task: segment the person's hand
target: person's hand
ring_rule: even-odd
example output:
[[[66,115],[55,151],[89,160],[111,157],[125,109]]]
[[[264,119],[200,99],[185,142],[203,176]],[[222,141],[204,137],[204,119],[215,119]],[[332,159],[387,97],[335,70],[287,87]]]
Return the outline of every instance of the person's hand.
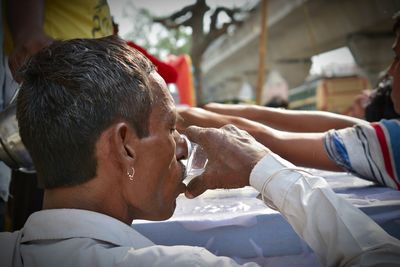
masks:
[[[185,194],[189,198],[193,198],[201,194],[208,189],[225,188],[240,188],[249,185],[249,178],[251,171],[257,162],[268,153],[270,150],[258,142],[248,133],[232,125],[226,125],[219,129],[211,128],[202,128],[194,126],[188,127],[185,133],[191,141],[199,144],[207,152],[208,162],[206,168],[203,174],[193,179],[188,185]]]
[[[24,38],[23,40],[20,40],[15,43],[15,47],[9,58],[9,66],[12,74],[14,78],[17,82],[21,82],[20,78],[18,77],[17,72],[19,69],[30,57],[41,49],[49,45],[53,42],[53,39],[48,36],[42,32],[38,32],[33,34],[29,37]]]

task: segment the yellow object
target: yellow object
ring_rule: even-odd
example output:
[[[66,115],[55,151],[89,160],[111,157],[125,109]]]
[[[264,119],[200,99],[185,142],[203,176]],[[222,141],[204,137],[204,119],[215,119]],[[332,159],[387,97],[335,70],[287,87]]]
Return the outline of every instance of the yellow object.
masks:
[[[289,91],[289,109],[312,110],[320,110],[333,112],[343,114],[345,114],[352,105],[355,98],[365,90],[370,89],[370,85],[367,79],[362,77],[353,76],[351,77],[345,77],[325,78],[306,83]]]
[[[66,40],[76,38],[95,38],[107,36],[113,34],[113,30],[112,21],[108,4],[106,0],[45,0],[44,17],[44,32],[49,36],[55,39],[62,40]],[[13,47],[11,37],[7,28],[5,35],[5,49],[6,55],[10,53]]]
[[[44,30],[51,38],[65,40],[75,38],[96,38],[111,35],[113,32],[112,22],[109,7],[106,0],[45,0],[45,9]]]

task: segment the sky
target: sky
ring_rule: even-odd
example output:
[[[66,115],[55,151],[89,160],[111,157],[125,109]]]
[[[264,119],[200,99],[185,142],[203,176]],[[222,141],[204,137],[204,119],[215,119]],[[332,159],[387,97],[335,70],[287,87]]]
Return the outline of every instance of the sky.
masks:
[[[153,15],[158,16],[166,16],[180,9],[185,6],[193,4],[195,0],[138,0],[108,0],[114,20],[119,24],[120,35],[123,37],[132,29],[132,20],[123,15],[126,5],[130,2],[137,8],[144,8],[150,10]],[[351,53],[347,47],[343,47],[312,57],[313,64],[310,71],[311,74],[320,74],[333,66],[350,66],[355,64],[355,61]],[[258,0],[208,0],[207,3],[211,8],[218,6],[222,6],[233,7],[238,6],[251,5]]]
[[[151,11],[152,14],[159,16],[167,15],[174,12],[178,10],[184,6],[189,5],[196,1],[186,0],[163,1],[157,0],[149,0],[145,1],[141,0],[107,0],[110,6],[110,10],[112,15],[114,19],[119,25],[120,36],[124,36],[131,28],[130,26],[131,20],[128,18],[124,17],[124,9],[128,2],[133,3],[136,8],[145,8]]]

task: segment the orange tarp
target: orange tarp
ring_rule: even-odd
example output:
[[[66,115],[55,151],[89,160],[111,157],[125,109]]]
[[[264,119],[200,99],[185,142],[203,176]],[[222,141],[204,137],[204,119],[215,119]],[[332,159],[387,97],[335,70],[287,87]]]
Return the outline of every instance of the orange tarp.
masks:
[[[196,102],[193,83],[192,67],[191,58],[187,55],[181,55],[179,56],[171,55],[167,58],[166,62],[177,70],[178,74],[176,85],[178,89],[180,100],[180,104],[192,106],[196,106]]]

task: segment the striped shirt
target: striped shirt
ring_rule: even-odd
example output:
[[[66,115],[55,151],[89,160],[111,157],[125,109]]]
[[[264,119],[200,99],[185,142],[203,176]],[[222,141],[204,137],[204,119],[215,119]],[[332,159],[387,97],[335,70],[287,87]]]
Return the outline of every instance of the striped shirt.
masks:
[[[382,185],[400,190],[400,120],[394,119],[389,120],[383,120],[365,125],[357,125],[353,127],[339,130],[332,130],[327,133],[325,137],[325,148],[330,158],[340,166],[346,170],[360,177],[373,181]]]

